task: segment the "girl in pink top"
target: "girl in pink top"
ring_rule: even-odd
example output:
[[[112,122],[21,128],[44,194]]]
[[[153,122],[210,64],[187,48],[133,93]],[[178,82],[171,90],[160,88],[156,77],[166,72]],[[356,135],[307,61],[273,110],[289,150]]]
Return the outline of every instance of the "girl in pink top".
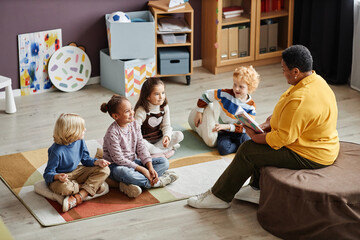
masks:
[[[111,117],[115,120],[109,127],[104,138],[103,149],[104,153],[103,158],[111,162],[110,169],[111,170],[110,177],[114,180],[119,182],[120,191],[131,197],[138,197],[142,192],[141,188],[162,187],[177,180],[177,175],[172,171],[168,171],[169,164],[166,158],[160,157],[156,158],[152,158],[147,148],[145,147],[139,124],[134,119],[134,112],[129,101],[125,97],[117,95],[113,95],[109,102],[101,104],[101,111],[105,113],[108,112]]]

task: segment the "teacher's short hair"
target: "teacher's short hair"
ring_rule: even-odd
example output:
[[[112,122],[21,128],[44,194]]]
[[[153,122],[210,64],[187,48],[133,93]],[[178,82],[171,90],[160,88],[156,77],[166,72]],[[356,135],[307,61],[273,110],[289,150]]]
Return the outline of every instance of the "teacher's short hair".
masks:
[[[286,65],[289,69],[290,70],[294,68],[298,68],[301,72],[307,72],[312,70],[313,64],[313,60],[312,56],[310,52],[305,46],[301,45],[294,45],[289,47],[282,52],[282,58]]]

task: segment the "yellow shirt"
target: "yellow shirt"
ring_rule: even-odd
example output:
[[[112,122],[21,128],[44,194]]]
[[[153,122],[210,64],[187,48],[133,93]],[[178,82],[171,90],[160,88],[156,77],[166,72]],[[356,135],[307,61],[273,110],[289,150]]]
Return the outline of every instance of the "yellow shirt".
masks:
[[[274,109],[270,123],[272,130],[266,136],[266,141],[270,147],[277,150],[283,147],[287,147],[301,156],[317,163],[324,165],[329,165],[334,162],[339,152],[339,142],[338,133],[336,129],[338,112],[335,95],[324,79],[313,71],[311,75],[303,79],[294,86],[291,86],[280,98]]]

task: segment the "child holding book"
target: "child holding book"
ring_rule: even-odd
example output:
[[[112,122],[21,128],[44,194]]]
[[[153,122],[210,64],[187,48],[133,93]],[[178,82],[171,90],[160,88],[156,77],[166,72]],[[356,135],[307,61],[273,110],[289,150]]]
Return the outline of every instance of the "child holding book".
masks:
[[[53,192],[62,195],[66,195],[63,201],[63,212],[66,212],[72,208],[80,204],[85,200],[100,196],[107,192],[109,186],[104,182],[110,173],[108,166],[111,163],[103,159],[91,158],[84,140],[84,136],[86,129],[84,119],[76,114],[67,114],[63,113],[59,117],[56,122],[53,133],[54,143],[48,150],[48,163],[43,175],[45,181]],[[78,165],[81,161],[82,165]]]
[[[146,146],[153,157],[157,157],[161,156],[169,158],[174,154],[174,150],[180,147],[179,143],[183,140],[184,136],[181,131],[173,131],[170,122],[170,112],[165,93],[165,87],[163,82],[159,78],[151,77],[146,80],[142,86],[140,95],[135,107],[135,119],[141,126],[141,130]]]
[[[234,114],[237,112],[238,108],[242,108],[246,112],[255,119],[256,111],[256,106],[250,94],[255,91],[259,83],[259,75],[252,66],[247,67],[242,66],[237,68],[236,68],[233,74],[233,85],[232,89],[214,89],[205,91],[197,103],[197,107],[192,110],[189,116],[188,122],[192,129],[200,135],[208,146],[213,147],[217,144],[217,148],[220,154],[224,155],[236,152],[241,143],[250,139],[241,124],[239,124]],[[220,108],[220,112],[218,121],[216,121],[215,116],[213,102],[219,102]]]
[[[175,172],[168,170],[169,164],[168,160],[163,157],[152,158],[144,143],[140,126],[134,119],[134,112],[130,103],[124,96],[114,95],[108,102],[101,105],[101,111],[105,113],[108,112],[111,117],[115,120],[109,127],[104,137],[103,150],[103,158],[111,162],[110,169],[110,178],[119,182],[119,189],[129,197],[138,197],[142,192],[141,187],[147,188],[156,187],[163,187],[179,179]]]

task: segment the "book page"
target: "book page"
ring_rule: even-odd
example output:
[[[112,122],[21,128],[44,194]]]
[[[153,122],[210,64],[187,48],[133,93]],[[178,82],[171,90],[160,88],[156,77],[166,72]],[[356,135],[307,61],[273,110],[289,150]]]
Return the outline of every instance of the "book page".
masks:
[[[248,114],[240,107],[238,107],[242,109],[240,110],[238,110],[235,115],[235,116],[240,122],[241,123],[246,126],[250,128],[256,132],[258,133],[262,133],[264,132],[260,127],[258,123]]]
[[[170,0],[169,4],[169,8],[173,8],[182,4],[184,4],[184,0]]]

